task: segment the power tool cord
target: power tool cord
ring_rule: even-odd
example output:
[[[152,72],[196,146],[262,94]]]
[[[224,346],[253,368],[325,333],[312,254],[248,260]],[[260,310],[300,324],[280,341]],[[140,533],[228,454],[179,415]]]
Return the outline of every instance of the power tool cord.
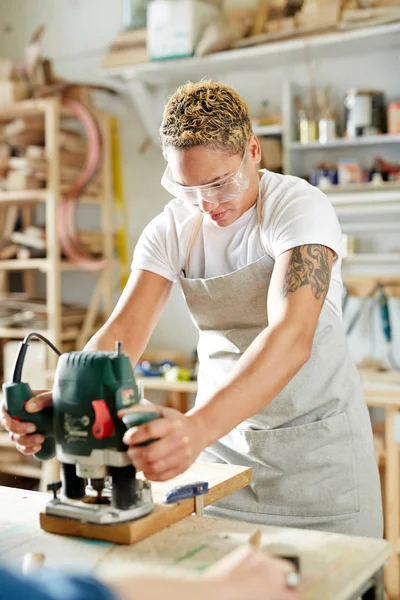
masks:
[[[21,382],[22,370],[29,342],[33,338],[37,338],[45,343],[60,357],[61,353],[46,337],[39,333],[33,332],[26,336],[24,340],[21,342],[14,366],[12,378],[12,382]]]

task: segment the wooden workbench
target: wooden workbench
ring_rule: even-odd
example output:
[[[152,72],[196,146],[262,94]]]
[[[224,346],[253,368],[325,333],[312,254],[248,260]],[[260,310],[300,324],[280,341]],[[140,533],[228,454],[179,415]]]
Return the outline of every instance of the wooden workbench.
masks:
[[[384,381],[375,380],[366,373],[362,374],[365,399],[368,407],[385,409],[383,437],[383,455],[384,473],[383,486],[385,537],[391,544],[393,551],[386,567],[385,574],[386,587],[390,596],[394,598],[400,598],[400,567],[398,551],[400,538],[400,457],[399,453],[400,433],[400,384],[395,380],[392,384],[389,377]]]
[[[38,515],[48,499],[49,495],[8,488],[0,488],[0,560],[20,569],[24,555],[29,552],[43,552],[46,556],[46,566],[77,571],[112,573],[128,564],[130,573],[178,574],[184,576],[204,571],[237,546],[246,543],[255,526],[247,523],[228,520],[190,516],[166,529],[132,546],[118,546],[109,543],[54,535],[40,531]],[[390,546],[386,541],[352,537],[328,533],[262,526],[262,549],[273,554],[300,555],[304,600],[347,600],[357,598],[374,580],[377,584],[376,595],[367,597],[383,600],[383,589],[381,575],[382,567],[390,553]]]

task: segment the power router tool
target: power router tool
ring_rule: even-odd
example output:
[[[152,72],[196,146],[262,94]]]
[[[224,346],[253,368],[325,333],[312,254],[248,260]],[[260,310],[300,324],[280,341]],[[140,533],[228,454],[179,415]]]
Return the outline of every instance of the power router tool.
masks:
[[[110,524],[134,520],[153,512],[152,492],[150,482],[137,478],[135,469],[127,455],[127,447],[122,441],[123,435],[128,428],[145,423],[160,417],[157,412],[145,410],[126,414],[121,421],[116,412],[139,403],[142,395],[136,382],[129,357],[121,351],[121,344],[117,342],[115,352],[91,351],[61,353],[42,334],[30,333],[21,344],[16,359],[11,381],[3,385],[6,410],[14,419],[33,422],[45,439],[41,449],[35,456],[42,461],[57,457],[61,470],[61,481],[50,484],[49,489],[53,491],[54,497],[46,506],[46,514],[100,524]],[[28,383],[21,381],[22,367],[31,338],[38,338],[50,346],[59,356],[53,388],[53,406],[33,414],[25,412],[25,403],[34,395]]]

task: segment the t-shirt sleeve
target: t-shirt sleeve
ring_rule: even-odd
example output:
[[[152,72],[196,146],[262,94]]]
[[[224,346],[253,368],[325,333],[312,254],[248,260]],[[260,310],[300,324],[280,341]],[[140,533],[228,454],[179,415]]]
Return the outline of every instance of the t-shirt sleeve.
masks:
[[[301,182],[292,186],[282,200],[276,207],[272,220],[273,221],[269,236],[273,253],[275,258],[287,250],[301,245],[314,244],[323,245],[333,250],[337,256],[341,256],[341,229],[336,214],[332,205],[324,193],[305,182]]]
[[[166,213],[163,212],[152,220],[145,228],[140,237],[135,248],[131,268],[134,269],[141,269],[153,272],[171,281],[176,281],[179,273],[179,266],[178,245],[174,229],[169,222]]]

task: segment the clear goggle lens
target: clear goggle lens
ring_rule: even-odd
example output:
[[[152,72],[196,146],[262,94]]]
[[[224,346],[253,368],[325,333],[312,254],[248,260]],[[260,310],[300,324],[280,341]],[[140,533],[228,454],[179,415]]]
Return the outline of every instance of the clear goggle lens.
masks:
[[[168,165],[165,171],[161,181],[162,186],[174,196],[187,202],[196,205],[202,202],[217,204],[230,201],[236,198],[248,188],[249,184],[249,179],[245,172],[245,154],[239,169],[235,174],[225,177],[218,181],[203,185],[190,187],[180,185],[174,181]]]

